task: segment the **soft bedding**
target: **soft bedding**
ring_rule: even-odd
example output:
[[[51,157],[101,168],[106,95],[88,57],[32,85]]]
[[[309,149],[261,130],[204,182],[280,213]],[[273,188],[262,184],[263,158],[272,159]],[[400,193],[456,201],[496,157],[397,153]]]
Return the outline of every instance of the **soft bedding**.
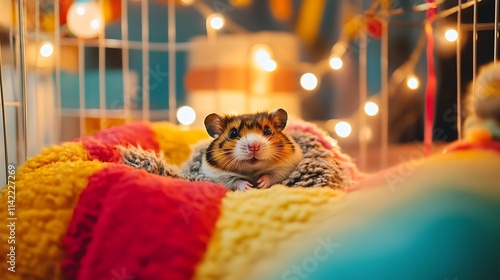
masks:
[[[416,161],[410,159],[400,165],[369,175],[358,173],[354,163],[327,135],[308,123],[290,124],[290,132],[309,136],[335,159],[343,178],[351,181],[342,188],[327,185],[306,187],[284,184],[276,185],[269,189],[231,192],[224,187],[208,181],[192,180],[176,173],[190,158],[194,145],[207,138],[206,132],[197,130],[183,130],[169,123],[133,123],[105,130],[93,135],[48,148],[19,168],[16,175],[16,273],[9,272],[5,261],[1,268],[2,279],[334,279],[499,279],[500,275],[496,260],[500,259],[500,221],[496,216],[500,211],[500,147],[494,139],[454,143],[443,153]],[[123,148],[147,151],[161,162],[148,165],[125,164],[123,160]],[[4,226],[0,231],[2,253],[5,257],[11,246],[5,241],[10,233]],[[0,219],[6,221],[8,214],[5,187],[0,200]],[[138,162],[148,162],[149,156]]]

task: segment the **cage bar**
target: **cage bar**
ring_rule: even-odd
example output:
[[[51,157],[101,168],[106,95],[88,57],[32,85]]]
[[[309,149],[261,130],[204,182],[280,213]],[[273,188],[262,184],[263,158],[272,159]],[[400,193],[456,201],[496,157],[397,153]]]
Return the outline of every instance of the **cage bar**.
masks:
[[[80,133],[80,137],[85,135],[85,119],[86,115],[85,94],[85,52],[85,47],[83,39],[78,39],[78,65],[79,87],[79,115]]]
[[[100,31],[98,38],[99,46],[98,48],[99,52],[99,59],[98,63],[99,73],[99,99],[100,109],[99,113],[100,125],[100,129],[106,128],[107,105],[106,102],[106,81],[105,68],[106,70],[105,51],[104,40],[106,35],[104,26]],[[104,7],[104,0],[99,0],[99,2],[101,9]],[[103,21],[101,24],[105,24]]]
[[[55,111],[56,135],[56,140],[57,142],[61,141],[62,137],[62,113],[61,90],[61,37],[60,14],[59,0],[55,0],[54,5],[55,31],[54,34],[55,38],[54,39],[55,46],[54,47],[55,71],[55,90],[56,94],[55,99]]]
[[[176,39],[175,6],[175,0],[169,0],[168,5],[168,40],[169,62],[169,66],[168,64],[169,72],[169,121],[174,123],[176,114],[176,74],[175,67],[176,61]]]
[[[478,37],[477,30],[477,5],[478,1],[474,0],[473,15],[473,32],[472,38],[473,38],[472,63],[472,91],[475,95],[475,86],[477,71],[477,39],[478,41],[477,35]]]
[[[121,31],[122,53],[122,69],[124,96],[123,107],[125,119],[126,120],[130,119],[131,99],[131,92],[130,87],[126,80],[129,76],[129,51],[128,28],[128,0],[121,0]]]
[[[498,30],[499,20],[498,16],[499,10],[499,2],[500,0],[495,0],[495,7],[494,30],[494,53],[493,55],[494,65],[496,65],[498,54],[498,43],[499,37]]]
[[[25,22],[26,18],[25,11],[24,0],[18,0],[18,26],[19,48],[20,62],[19,60],[20,74],[20,92],[22,97],[23,127],[23,133],[24,155],[24,161],[28,158],[28,105],[27,84],[27,76],[26,49]]]
[[[4,87],[3,75],[2,66],[2,47],[0,43],[0,92],[2,116],[3,133],[4,149],[4,155],[5,169],[6,167],[5,174],[5,186],[8,182],[8,166],[10,162],[9,163],[8,148],[7,128],[6,117],[6,103]]]
[[[387,165],[388,141],[388,124],[389,118],[388,114],[389,106],[388,98],[389,100],[388,61],[388,43],[389,37],[388,30],[388,23],[389,19],[388,12],[385,8],[383,11],[383,16],[381,22],[381,29],[382,33],[381,44],[381,95],[380,101],[381,123],[381,141],[380,162],[381,168],[385,168]]]
[[[461,110],[461,53],[461,49],[462,37],[461,33],[462,27],[461,29],[462,23],[461,24],[462,10],[462,1],[458,0],[457,7],[458,7],[457,14],[457,29],[458,37],[456,43],[456,66],[457,70],[456,75],[457,79],[456,83],[457,87],[457,134],[458,139],[462,138]]]
[[[365,27],[360,33],[359,40],[360,49],[359,54],[359,105],[360,103],[359,118],[358,138],[359,144],[359,164],[361,170],[366,170],[367,166],[367,145],[368,147],[366,131],[364,129],[367,124],[367,118],[362,109],[367,99],[367,32]],[[360,1],[361,10],[363,10],[363,1]]]
[[[149,72],[149,25],[148,14],[149,8],[148,1],[141,1],[141,15],[142,37],[142,96],[143,104],[142,103],[143,112],[142,113],[144,121],[150,121],[150,113],[149,86],[150,79],[149,78],[150,73]]]

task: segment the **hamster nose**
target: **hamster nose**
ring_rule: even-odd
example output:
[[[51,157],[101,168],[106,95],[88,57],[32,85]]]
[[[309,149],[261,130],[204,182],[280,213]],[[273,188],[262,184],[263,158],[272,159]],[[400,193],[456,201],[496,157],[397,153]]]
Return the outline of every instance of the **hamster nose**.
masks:
[[[252,144],[248,144],[248,149],[253,152],[259,151],[260,149],[260,144],[258,143],[250,143]]]

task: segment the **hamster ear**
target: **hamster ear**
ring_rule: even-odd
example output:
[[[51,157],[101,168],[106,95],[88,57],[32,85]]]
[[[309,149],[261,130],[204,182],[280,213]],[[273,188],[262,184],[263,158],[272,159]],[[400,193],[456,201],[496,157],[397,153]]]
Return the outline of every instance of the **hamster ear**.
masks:
[[[279,130],[277,131],[281,131],[285,128],[287,121],[288,116],[286,111],[285,110],[280,108],[270,113],[270,115],[271,121],[275,129]]]
[[[205,118],[204,122],[206,129],[208,133],[211,137],[216,138],[222,133],[223,129],[223,124],[222,117],[214,113],[212,113]]]

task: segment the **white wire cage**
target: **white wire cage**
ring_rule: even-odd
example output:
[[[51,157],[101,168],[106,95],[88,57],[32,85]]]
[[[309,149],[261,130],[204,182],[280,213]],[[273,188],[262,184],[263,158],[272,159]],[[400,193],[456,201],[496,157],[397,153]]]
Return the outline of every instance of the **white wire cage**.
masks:
[[[176,0],[163,1],[165,6],[164,28],[165,42],[152,42],[150,36],[151,1],[135,1],[121,0],[118,30],[120,36],[112,38],[102,28],[96,39],[86,39],[63,36],[67,33],[60,21],[64,12],[60,8],[62,2],[49,0],[18,1],[5,1],[4,6],[13,11],[4,20],[1,28],[5,35],[1,45],[0,78],[2,106],[2,148],[3,159],[0,163],[2,171],[10,164],[18,166],[47,146],[76,138],[119,123],[135,120],[167,120],[175,123],[178,104],[178,74],[176,63],[177,54],[189,51],[191,43],[178,41],[176,31]],[[495,0],[494,23],[477,23],[477,7],[482,1],[475,0],[465,1],[458,0],[449,13],[457,13],[457,33],[472,32],[474,38],[480,30],[487,30],[493,34],[494,42],[492,60],[497,61],[498,39],[498,0]],[[382,87],[380,97],[380,127],[381,131],[380,150],[381,167],[387,166],[388,138],[388,113],[389,71],[387,66],[388,48],[388,32],[383,32],[381,60]],[[141,81],[151,81],[160,78],[169,82],[165,96],[167,106],[161,109],[152,109],[150,91],[152,85],[145,86]],[[359,108],[367,102],[366,79],[366,38],[360,37],[359,65],[360,75]],[[71,84],[77,94],[72,106],[67,106],[63,91],[67,88],[65,68],[70,63],[76,71],[72,77],[75,83]],[[461,51],[460,38],[457,43],[457,78],[458,130],[460,131],[461,117],[460,106],[462,89],[460,85]],[[138,7],[139,14],[135,14],[140,20],[140,37],[130,38],[130,5]],[[92,95],[93,99],[89,99],[87,85],[88,74],[86,70],[89,63],[96,66],[94,85],[97,89]],[[359,166],[366,166],[367,142],[360,129],[359,136]],[[151,66],[151,52],[161,53],[167,62],[167,69],[158,70]],[[107,70],[109,62],[107,58],[112,50],[119,50],[119,62],[111,75]],[[41,26],[47,23],[43,16],[44,10],[43,6],[53,13],[52,23],[54,27],[52,32],[45,32]],[[462,23],[461,10],[474,8],[474,17],[471,24]],[[473,82],[478,68],[476,61],[476,40],[473,40]],[[53,53],[47,59],[40,51],[49,42]],[[367,125],[366,119],[360,110],[358,119],[360,127]],[[381,21],[383,30],[387,30],[390,16]],[[201,5],[201,10],[208,15],[215,10]],[[133,71],[130,63],[140,63],[140,71]],[[139,62],[131,60],[131,52],[140,57]],[[109,80],[114,75],[119,77],[111,87]],[[110,94],[114,86],[120,93],[114,95]],[[102,8],[105,1],[99,0],[97,4]],[[6,171],[2,173],[2,181],[6,180]],[[90,56],[97,57],[96,61],[89,61]],[[90,102],[94,107],[88,109]],[[138,87],[141,93],[138,97]]]
[[[165,20],[167,42],[151,42],[149,38],[149,21],[150,1],[120,1],[121,16],[118,29],[119,38],[111,38],[106,33],[105,28],[100,28],[99,35],[92,39],[66,36],[70,31],[60,21],[66,17],[62,8],[79,1],[48,1],[44,0],[22,1],[6,1],[2,4],[5,9],[15,11],[4,20],[2,30],[6,38],[7,44],[2,40],[1,82],[2,114],[2,181],[6,180],[4,171],[9,164],[17,166],[38,153],[45,147],[95,132],[89,130],[89,122],[93,129],[102,129],[116,124],[116,119],[126,122],[134,120],[164,120],[175,121],[176,97],[176,76],[175,65],[176,53],[186,51],[185,44],[177,44],[175,38],[175,1],[169,1],[163,4],[168,14]],[[163,53],[168,63],[167,74],[160,77],[168,82],[167,107],[159,110],[151,109],[150,99],[151,79],[159,75],[150,63],[151,52]],[[140,12],[141,38],[129,38],[129,17],[137,15],[130,13],[129,6],[134,6]],[[116,49],[121,53],[120,62],[120,69],[110,69],[106,55]],[[89,61],[97,65],[94,79],[88,82],[88,74],[89,52],[96,52],[97,61]],[[131,52],[140,53],[140,73],[131,69],[130,64]],[[90,84],[97,89],[89,101],[89,89],[84,88]],[[120,94],[109,97],[113,87],[119,87]],[[67,98],[68,88],[78,95]],[[48,31],[41,27],[48,24],[53,26],[52,30]],[[106,1],[94,1],[100,9]],[[139,87],[139,75],[146,82]],[[140,103],[137,95],[140,88]],[[71,68],[72,74],[64,70]],[[52,16],[43,16],[50,12]],[[116,86],[119,79],[121,85]]]

